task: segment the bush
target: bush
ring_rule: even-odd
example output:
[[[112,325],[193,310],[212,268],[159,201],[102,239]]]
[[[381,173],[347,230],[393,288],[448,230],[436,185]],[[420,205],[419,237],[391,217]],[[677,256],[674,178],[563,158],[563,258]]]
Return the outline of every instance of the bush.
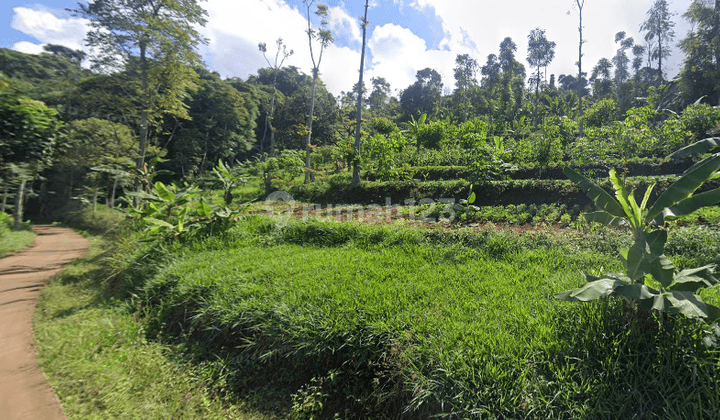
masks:
[[[387,136],[394,132],[399,130],[396,124],[390,120],[386,118],[382,117],[377,117],[370,120],[369,127],[374,131],[385,136]]]
[[[707,104],[697,104],[686,107],[680,118],[684,126],[690,133],[691,137],[690,142],[700,140],[708,136],[711,130],[720,123],[720,109],[717,109]]]
[[[126,219],[126,215],[120,211],[116,209],[109,208],[99,203],[95,212],[91,206],[86,206],[79,210],[66,212],[63,218],[64,221],[73,227],[99,235],[111,235],[121,227]]]
[[[8,214],[4,213],[0,213],[0,238],[2,238],[6,236],[11,231],[12,227],[12,219]]]
[[[422,125],[418,131],[418,136],[421,146],[432,149],[438,149],[451,138],[451,126],[447,123],[443,121],[435,121],[428,124]]]
[[[488,124],[482,120],[477,118],[463,123],[458,127],[458,138],[461,148],[473,150],[486,145],[488,134]]]
[[[601,127],[610,124],[619,119],[619,111],[614,99],[602,99],[590,107],[585,113],[583,118],[585,123],[588,127]]]

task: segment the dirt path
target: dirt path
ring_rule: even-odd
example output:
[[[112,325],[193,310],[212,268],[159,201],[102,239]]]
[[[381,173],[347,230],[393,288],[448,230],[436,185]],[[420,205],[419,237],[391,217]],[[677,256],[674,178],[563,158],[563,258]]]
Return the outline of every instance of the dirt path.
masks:
[[[62,419],[66,418],[53,390],[37,365],[32,321],[40,291],[44,284],[67,263],[84,254],[91,243],[70,229],[47,226],[37,226],[33,229],[38,235],[33,245],[25,251],[0,260],[0,419]]]

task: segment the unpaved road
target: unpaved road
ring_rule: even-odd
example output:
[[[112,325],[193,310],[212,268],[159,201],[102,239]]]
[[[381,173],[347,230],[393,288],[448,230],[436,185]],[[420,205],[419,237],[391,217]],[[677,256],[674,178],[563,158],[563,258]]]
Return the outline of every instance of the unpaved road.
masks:
[[[70,229],[47,226],[37,226],[33,229],[38,235],[33,245],[23,252],[0,259],[0,420],[31,419],[65,419],[62,408],[47,380],[37,365],[32,321],[40,291],[44,284],[67,263],[83,255],[89,247],[90,242]]]

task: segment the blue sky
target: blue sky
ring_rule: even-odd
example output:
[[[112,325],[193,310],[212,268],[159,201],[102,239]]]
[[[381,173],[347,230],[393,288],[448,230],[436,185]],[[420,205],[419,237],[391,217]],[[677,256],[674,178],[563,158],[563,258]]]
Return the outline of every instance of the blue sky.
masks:
[[[446,88],[453,89],[452,67],[457,54],[469,54],[482,65],[488,54],[497,53],[500,42],[506,37],[512,37],[518,47],[516,58],[527,66],[526,57],[527,34],[536,27],[545,29],[548,39],[557,43],[556,56],[548,71],[557,75],[577,73],[578,13],[574,0],[529,1],[525,0],[371,0],[366,63],[366,86],[372,76],[386,77],[395,91],[403,89],[413,82],[416,71],[426,67],[434,68],[442,75]],[[236,76],[245,78],[267,65],[257,47],[260,41],[268,44],[268,57],[274,54],[275,40],[280,36],[295,53],[286,62],[309,74],[311,66],[306,33],[305,7],[302,0],[209,0],[201,3],[209,12],[208,24],[202,30],[210,42],[200,50],[207,65],[225,77]],[[63,9],[75,7],[76,1],[60,0],[38,0],[34,2],[18,2],[11,0],[0,6],[5,21],[0,24],[0,46],[30,53],[40,52],[42,44],[53,43],[81,49],[87,23],[74,18]],[[617,48],[614,39],[615,32],[624,31],[638,43],[644,43],[639,27],[654,0],[586,0],[583,14],[585,39],[583,69],[589,72],[601,57],[612,58]],[[331,29],[336,41],[327,51],[320,68],[323,79],[334,94],[349,90],[357,81],[360,58],[361,32],[357,18],[363,14],[364,0],[327,0],[331,15]],[[676,43],[685,35],[689,27],[681,16],[688,8],[691,0],[676,0],[669,3],[675,13]],[[667,62],[668,77],[674,76],[679,68],[680,52],[675,48],[675,55]]]

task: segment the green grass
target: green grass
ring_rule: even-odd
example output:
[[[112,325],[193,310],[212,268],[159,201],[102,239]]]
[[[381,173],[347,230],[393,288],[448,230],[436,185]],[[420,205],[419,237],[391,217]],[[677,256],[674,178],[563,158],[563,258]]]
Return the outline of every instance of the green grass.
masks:
[[[23,250],[30,246],[34,242],[36,235],[26,224],[23,230],[17,231],[12,231],[12,220],[6,213],[0,213],[0,258],[4,257]]]
[[[211,366],[190,365],[174,357],[175,353],[171,347],[162,343],[149,341],[145,338],[144,324],[124,302],[107,294],[108,260],[114,257],[100,253],[107,247],[96,239],[90,254],[67,267],[44,288],[39,301],[35,319],[35,329],[39,364],[55,389],[69,419],[122,419],[137,418],[160,419],[264,419],[262,415],[255,414],[225,398],[220,397],[223,393],[222,384],[210,381],[213,375]]]
[[[34,242],[36,235],[33,231],[26,230],[15,232],[10,232],[0,238],[0,258],[4,257],[23,250],[30,246]]]
[[[581,305],[556,301],[551,295],[581,285],[581,271],[597,275],[602,270],[619,270],[615,248],[628,242],[627,234],[601,228],[587,233],[539,231],[523,235],[493,230],[429,230],[399,225],[377,226],[328,222],[291,223],[282,229],[266,217],[243,220],[223,236],[145,243],[121,235],[112,251],[92,255],[67,269],[43,292],[36,325],[41,363],[56,388],[67,413],[83,418],[124,418],[142,410],[150,418],[246,418],[248,412],[260,412],[274,418],[425,418],[430,416],[454,418],[716,418],[720,413],[720,354],[716,346],[720,336],[698,321],[633,312],[618,299]],[[682,265],[717,261],[710,244],[719,243],[716,230],[704,229],[675,229],[668,242],[669,255]],[[710,290],[705,298],[717,303],[718,291]]]
[[[498,418],[654,418],[672,413],[689,418],[718,415],[720,398],[713,393],[720,377],[716,351],[703,345],[704,325],[683,319],[629,316],[621,302],[571,305],[553,300],[552,294],[580,285],[580,271],[618,270],[616,258],[577,248],[577,241],[557,239],[543,232],[532,237],[506,233],[429,233],[408,229],[322,223],[292,224],[279,232],[263,222],[250,221],[236,231],[233,241],[192,244],[178,249],[168,266],[140,287],[152,336],[189,343],[194,358],[220,360],[233,374],[225,377],[245,393],[260,386],[272,395],[283,395],[287,405],[275,408],[308,415],[496,417]],[[279,384],[267,391],[268,381]]]

